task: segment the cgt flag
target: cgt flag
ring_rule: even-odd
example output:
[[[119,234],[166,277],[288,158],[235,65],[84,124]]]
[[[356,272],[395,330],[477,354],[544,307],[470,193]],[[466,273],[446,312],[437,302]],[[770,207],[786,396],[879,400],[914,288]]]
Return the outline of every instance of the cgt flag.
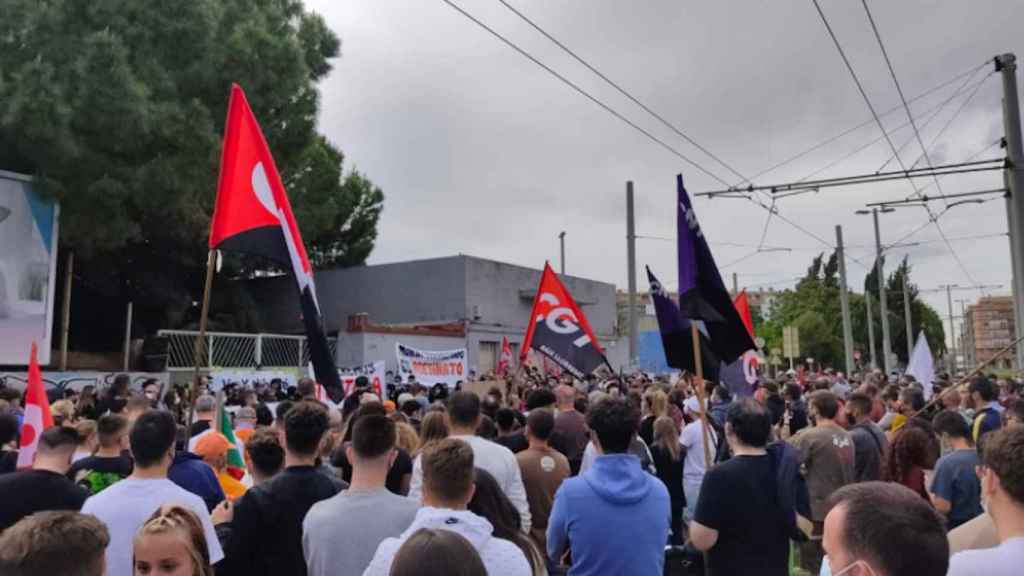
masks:
[[[682,174],[677,176],[677,217],[680,311],[684,317],[703,322],[709,345],[716,356],[724,363],[731,363],[747,351],[755,348],[752,338],[740,317],[724,285],[683,183]]]
[[[22,427],[20,434],[20,447],[16,465],[17,469],[27,469],[32,467],[40,436],[44,430],[54,425],[49,403],[41,375],[38,359],[38,345],[33,341],[31,348],[30,359],[25,397],[25,404]]]
[[[757,352],[752,349],[747,351],[737,360],[728,364],[722,363],[720,371],[720,380],[733,395],[744,397],[753,395],[755,387],[758,381],[757,367],[759,362]],[[748,295],[745,290],[737,295],[734,301],[735,307],[746,329],[753,339],[755,335],[753,328],[752,317],[750,311]]]
[[[536,350],[578,379],[582,379],[603,364],[607,364],[602,348],[585,317],[574,300],[546,262],[534,302],[530,319],[520,353],[520,364],[524,361],[531,348]]]
[[[668,366],[681,370],[694,370],[694,360],[691,321],[683,316],[678,307],[648,266],[647,273],[651,296],[653,302]],[[718,381],[717,371],[720,362],[711,349],[705,333],[701,330],[701,357],[705,380]]]
[[[316,297],[311,266],[283,185],[274,161],[261,130],[242,90],[238,85],[233,85],[227,114],[216,203],[210,231],[209,248],[237,252],[265,257],[290,270],[296,281],[300,295],[301,311],[316,377],[336,402],[343,393],[336,367],[330,353]]]

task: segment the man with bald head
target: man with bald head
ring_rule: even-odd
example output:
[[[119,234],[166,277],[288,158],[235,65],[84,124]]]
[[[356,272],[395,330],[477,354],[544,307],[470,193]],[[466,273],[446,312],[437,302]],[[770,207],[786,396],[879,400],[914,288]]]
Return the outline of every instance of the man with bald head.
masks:
[[[584,451],[589,440],[589,434],[585,418],[582,414],[575,409],[576,391],[572,386],[563,384],[555,389],[557,401],[557,410],[553,434],[562,438],[565,449],[565,455],[569,461],[572,474],[576,475],[579,471]]]

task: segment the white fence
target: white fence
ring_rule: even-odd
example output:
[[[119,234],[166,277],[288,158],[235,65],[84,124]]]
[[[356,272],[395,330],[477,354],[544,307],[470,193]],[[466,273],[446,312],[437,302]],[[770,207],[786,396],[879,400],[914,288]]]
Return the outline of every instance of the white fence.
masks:
[[[207,368],[306,367],[309,362],[309,349],[304,336],[273,334],[258,334],[207,332],[205,336],[206,344],[201,367]],[[194,369],[194,349],[198,335],[198,331],[174,330],[160,330],[157,335],[167,339],[168,343],[166,370],[171,371],[182,371]],[[331,356],[335,356],[337,339],[328,339]]]

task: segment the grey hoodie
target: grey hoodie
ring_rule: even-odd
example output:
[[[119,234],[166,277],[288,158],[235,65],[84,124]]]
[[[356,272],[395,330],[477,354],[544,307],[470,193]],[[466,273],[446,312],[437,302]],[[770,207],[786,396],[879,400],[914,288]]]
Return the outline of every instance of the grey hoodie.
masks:
[[[493,527],[486,519],[468,511],[459,511],[447,509],[425,507],[420,509],[410,527],[397,538],[387,538],[379,545],[372,561],[362,575],[367,576],[388,576],[396,553],[405,541],[420,529],[441,529],[453,531],[466,538],[478,552],[490,576],[532,576],[531,566],[522,550],[512,542],[492,537]]]

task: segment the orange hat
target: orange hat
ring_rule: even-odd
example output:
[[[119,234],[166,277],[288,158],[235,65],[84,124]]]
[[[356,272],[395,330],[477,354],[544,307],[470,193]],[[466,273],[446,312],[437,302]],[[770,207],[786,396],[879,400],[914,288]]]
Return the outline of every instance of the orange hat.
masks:
[[[388,414],[395,412],[396,408],[396,403],[390,400],[387,400],[382,403],[385,409]]]
[[[234,446],[222,433],[211,431],[199,437],[194,447],[193,452],[203,458],[211,457],[224,456]]]

